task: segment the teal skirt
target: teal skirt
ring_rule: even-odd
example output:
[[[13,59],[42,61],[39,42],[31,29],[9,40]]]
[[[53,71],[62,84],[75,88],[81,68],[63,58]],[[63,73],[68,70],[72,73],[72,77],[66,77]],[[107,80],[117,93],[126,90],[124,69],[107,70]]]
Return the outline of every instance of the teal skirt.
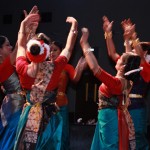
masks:
[[[144,108],[140,108],[134,109],[129,110],[129,112],[133,120],[134,125],[135,129],[136,147],[136,149],[139,150],[149,150],[149,146],[148,141],[146,137],[147,129],[147,115],[146,108],[142,107]]]
[[[62,106],[60,107],[60,111],[59,111],[61,116],[63,120],[62,136],[61,141],[61,150],[69,150],[69,146],[70,144],[69,139],[70,141],[69,136],[69,123],[68,110],[68,106],[66,105],[67,106]]]
[[[63,122],[62,119],[61,114],[60,116],[59,112],[54,115],[52,115],[45,129],[40,135],[38,138],[36,146],[36,150],[60,150],[61,144],[62,127]],[[18,126],[16,137],[15,143],[14,150],[18,150],[18,146],[21,135],[22,132],[27,120],[29,112],[32,106],[30,105],[25,108],[21,116],[19,121]]]
[[[0,135],[0,150],[12,150],[14,146],[15,140],[16,133],[19,119],[20,117],[20,115],[22,111],[22,109],[21,109],[16,112],[9,118],[8,123],[5,127],[2,126],[2,122],[0,120],[0,132],[1,130]]]
[[[98,111],[98,120],[95,131],[91,147],[91,150],[118,150],[119,148],[118,130],[118,116],[117,109],[110,108],[106,108]]]

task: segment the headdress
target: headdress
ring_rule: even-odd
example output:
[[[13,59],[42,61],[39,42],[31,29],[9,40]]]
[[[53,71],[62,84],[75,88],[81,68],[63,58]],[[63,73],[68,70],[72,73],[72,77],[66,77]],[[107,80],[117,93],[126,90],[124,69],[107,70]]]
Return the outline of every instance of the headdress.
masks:
[[[40,41],[33,39],[31,39],[27,44],[27,49],[26,53],[29,60],[36,63],[40,63],[44,61],[48,58],[50,50],[50,46],[47,44],[43,42],[45,41],[41,40]],[[31,52],[31,48],[35,47],[33,46],[38,46],[40,49],[39,53],[35,54],[34,54]]]

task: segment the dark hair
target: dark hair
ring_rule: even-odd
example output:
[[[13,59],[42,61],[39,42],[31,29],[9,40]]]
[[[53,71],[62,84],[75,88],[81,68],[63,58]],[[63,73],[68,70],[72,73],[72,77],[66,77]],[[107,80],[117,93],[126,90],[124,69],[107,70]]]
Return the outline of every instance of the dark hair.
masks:
[[[2,48],[2,47],[5,42],[7,38],[8,37],[6,37],[2,35],[0,35],[0,48]]]
[[[141,60],[140,56],[131,54],[132,53],[125,53],[124,56],[125,56],[125,60],[124,65],[125,63],[124,73],[125,73],[132,70],[137,69],[139,69],[140,64]],[[138,71],[133,73],[132,73],[128,75],[124,75],[124,76],[127,80],[131,80],[134,81],[140,76],[140,72]]]
[[[35,56],[39,54],[40,53],[40,49],[39,45],[35,44],[33,45],[32,45],[30,49],[30,53]]]
[[[43,42],[49,45],[51,43],[51,39],[45,34],[43,33],[39,33],[37,34],[32,38],[37,40],[39,41],[42,40],[45,41]]]
[[[61,49],[60,50],[61,52],[63,48],[63,44],[61,42],[57,41],[53,41],[52,44],[54,44]]]
[[[143,51],[148,51],[148,54],[150,54],[150,42],[140,42],[140,44],[142,48]]]
[[[37,41],[43,40],[45,44],[49,44],[48,45],[51,43],[51,39],[45,34],[43,33],[39,33],[35,35],[32,39],[39,40]],[[39,55],[40,51],[40,49],[39,45],[35,44],[33,44],[30,49],[30,53],[35,56],[38,55]]]

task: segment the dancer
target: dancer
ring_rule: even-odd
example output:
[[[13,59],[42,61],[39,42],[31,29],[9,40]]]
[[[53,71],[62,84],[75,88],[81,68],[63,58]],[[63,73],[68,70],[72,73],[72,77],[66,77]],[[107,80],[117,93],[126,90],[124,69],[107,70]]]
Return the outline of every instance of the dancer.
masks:
[[[8,39],[6,36],[1,35],[0,38],[0,53],[1,57],[0,70],[0,81],[2,88],[2,92],[5,93],[6,96],[4,98],[1,103],[0,114],[0,150],[2,150],[9,149],[9,150],[13,149],[14,144],[15,140],[14,138],[16,134],[17,127],[19,118],[22,111],[23,105],[25,101],[24,92],[21,87],[20,84],[18,76],[16,72],[15,63],[16,56],[17,50],[17,45],[13,50]]]
[[[17,71],[19,75],[21,84],[23,88],[27,90],[27,102],[25,106],[19,122],[17,133],[16,142],[14,149],[36,149],[38,150],[43,149],[47,149],[51,150],[54,149],[59,150],[61,145],[62,123],[62,118],[58,112],[58,108],[55,102],[56,93],[56,89],[58,85],[59,77],[63,69],[67,63],[71,55],[74,44],[77,36],[75,33],[77,29],[77,21],[72,17],[67,17],[66,22],[71,23],[70,31],[67,39],[66,46],[58,57],[54,62],[46,61],[49,55],[49,49],[50,51],[49,44],[51,43],[46,43],[44,40],[37,36],[35,36],[28,42],[26,48],[26,42],[27,36],[26,38],[25,28],[28,26],[38,26],[40,18],[38,14],[30,14],[21,22],[20,29],[18,35],[18,50],[16,64]],[[28,64],[27,58],[32,62]]]
[[[15,47],[13,50],[7,37],[1,35],[0,38],[0,73],[1,71],[0,77],[0,81],[2,88],[3,96],[6,95],[1,103],[1,107],[0,112],[1,110],[0,125],[0,150],[2,150],[9,149],[9,150],[13,149],[16,134],[18,123],[22,110],[23,106],[25,102],[25,92],[22,88],[17,74],[16,71],[15,65],[16,59],[17,49],[18,43],[16,43]],[[29,14],[36,13],[38,13],[38,9],[35,5],[31,10]],[[29,33],[26,34],[29,35]]]
[[[99,88],[99,100],[98,121],[96,127],[94,136],[93,141],[91,146],[91,150],[108,150],[112,149],[116,150],[124,148],[126,150],[128,150],[129,145],[131,149],[135,149],[135,145],[134,128],[131,117],[130,116],[127,110],[127,108],[129,104],[128,94],[131,88],[132,84],[129,80],[133,81],[137,78],[139,74],[136,72],[127,76],[124,74],[133,69],[138,69],[140,64],[140,58],[138,55],[131,53],[124,53],[119,59],[116,65],[117,73],[115,77],[109,74],[100,67],[94,55],[91,50],[91,48],[88,42],[89,33],[87,28],[83,28],[82,31],[82,36],[80,42],[81,46],[87,62],[89,66],[96,78],[100,80],[102,83]]]
[[[66,65],[61,74],[58,86],[57,94],[56,98],[56,102],[58,105],[60,109],[60,111],[59,111],[63,119],[63,124],[62,137],[61,150],[69,150],[69,128],[68,103],[68,99],[66,93],[67,85],[69,80],[75,83],[77,83],[79,80],[83,71],[87,66],[87,64],[84,57],[81,57],[79,60],[77,65],[75,69],[74,68],[72,65],[68,64]],[[57,41],[53,41],[51,45],[50,55],[50,59],[52,62],[56,60],[56,59],[60,54],[63,48],[62,43],[61,43]]]
[[[142,149],[147,150],[149,149],[149,145],[146,137],[147,129],[147,117],[145,96],[148,88],[149,78],[149,73],[145,73],[141,72],[140,75],[139,79],[135,82],[134,81],[133,86],[130,92],[129,97],[131,101],[131,103],[128,108],[129,111],[133,120],[135,128],[136,144],[136,148],[137,150]],[[105,35],[110,35],[105,37],[109,56],[111,57],[113,61],[117,62],[120,56],[116,51],[114,43],[112,37],[112,28],[113,22],[110,22],[108,18],[105,15],[103,18],[104,23],[103,24],[103,30],[104,28]],[[132,41],[134,41],[138,38],[136,37],[132,38],[133,34],[135,34],[135,25],[133,25],[130,19],[126,20],[125,20],[121,22],[124,32],[124,43],[126,51],[127,52],[132,51],[133,47],[132,46]],[[147,54],[149,51],[150,53],[150,43],[148,42],[141,42],[138,44],[140,44],[142,48],[141,52],[143,53],[141,57],[142,57],[141,66],[145,68],[145,70],[149,71],[149,69],[145,66],[147,66],[145,60],[150,61],[146,58],[149,58]],[[134,47],[135,45],[135,44],[133,45]],[[147,74],[146,76],[144,75]]]

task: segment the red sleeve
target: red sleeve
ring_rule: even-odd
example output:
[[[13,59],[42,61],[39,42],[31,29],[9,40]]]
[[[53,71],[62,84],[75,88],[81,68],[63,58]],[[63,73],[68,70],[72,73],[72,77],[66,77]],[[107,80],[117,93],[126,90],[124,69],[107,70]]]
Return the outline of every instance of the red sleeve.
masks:
[[[26,58],[23,56],[21,56],[17,58],[16,63],[16,69],[20,79],[20,82],[23,88],[26,89],[31,89],[31,87],[34,82],[34,78],[29,77],[27,74],[27,68],[29,63],[28,63]]]
[[[56,60],[54,62],[57,67],[58,71],[59,70],[65,69],[64,68],[67,63],[67,58],[64,56],[58,56]]]
[[[103,84],[104,86],[105,84],[106,88],[105,90],[107,91],[107,95],[115,95],[113,94],[117,95],[120,95],[122,92],[122,84],[119,78],[117,78],[113,76],[106,72],[107,71],[102,70],[100,74],[96,74],[96,76]]]
[[[18,74],[25,75],[27,72],[28,63],[25,57],[23,56],[21,56],[17,58],[16,63],[16,69],[18,73]]]
[[[57,58],[54,62],[54,66],[55,66],[51,79],[51,80],[47,88],[48,90],[52,90],[56,88],[57,88],[60,76],[61,73],[67,63],[67,58],[64,56],[61,56],[57,57]]]
[[[70,79],[73,80],[75,74],[75,70],[73,66],[69,64],[67,64],[64,69],[68,74]]]
[[[9,55],[4,61],[1,65],[0,63],[0,74],[1,72],[0,77],[0,82],[3,82],[8,79],[11,74],[15,71],[15,67],[11,64],[10,57]]]
[[[143,67],[143,69],[140,73],[140,74],[143,78],[145,82],[150,82],[150,64],[145,61],[145,62],[141,64],[141,67]]]

